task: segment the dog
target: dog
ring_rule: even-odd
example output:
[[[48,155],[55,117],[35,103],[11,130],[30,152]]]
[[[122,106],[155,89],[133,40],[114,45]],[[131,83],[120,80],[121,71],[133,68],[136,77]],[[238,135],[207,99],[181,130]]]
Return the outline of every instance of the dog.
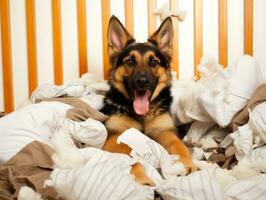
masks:
[[[111,68],[109,72],[109,77],[108,81],[110,88],[105,97],[102,112],[110,117],[105,123],[108,133],[108,137],[103,149],[110,152],[129,154],[131,150],[126,144],[116,144],[118,136],[128,129],[133,127],[141,131],[146,135],[160,144],[171,154],[176,154],[180,156],[179,162],[182,162],[188,173],[197,170],[197,166],[192,161],[189,150],[177,136],[177,131],[173,120],[170,114],[170,107],[172,100],[171,91],[171,61],[173,49],[173,27],[171,18],[169,17],[164,20],[160,26],[148,39],[146,43],[137,43],[134,38],[130,35],[126,29],[116,17],[112,16],[110,19],[107,33],[108,43],[108,51]],[[143,166],[138,163],[132,166],[131,172],[135,177],[136,181],[144,185],[153,185],[153,183],[145,173]]]

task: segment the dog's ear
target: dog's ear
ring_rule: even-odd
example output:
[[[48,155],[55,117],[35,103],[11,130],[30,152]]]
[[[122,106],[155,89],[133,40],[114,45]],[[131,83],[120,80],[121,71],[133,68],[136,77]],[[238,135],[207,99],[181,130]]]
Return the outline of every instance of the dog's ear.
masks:
[[[173,37],[174,35],[172,21],[171,17],[167,17],[162,23],[158,29],[149,37],[148,41],[151,42],[157,46],[160,50],[162,52],[166,54],[171,57],[172,56],[173,48]]]
[[[121,52],[128,44],[133,42],[135,41],[134,39],[128,32],[119,20],[118,18],[113,15],[110,19],[109,21],[108,32],[107,30],[108,45],[109,55],[111,55],[114,53]]]

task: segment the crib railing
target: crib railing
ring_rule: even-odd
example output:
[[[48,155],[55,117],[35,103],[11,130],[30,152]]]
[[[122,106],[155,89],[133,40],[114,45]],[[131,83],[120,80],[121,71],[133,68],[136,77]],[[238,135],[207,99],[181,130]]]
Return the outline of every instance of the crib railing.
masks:
[[[2,55],[3,77],[4,111],[8,113],[14,110],[13,80],[12,79],[11,37],[10,22],[10,0],[0,0],[1,26]],[[37,66],[36,29],[35,0],[25,0],[26,16],[27,45],[28,75],[28,81],[29,95],[38,85]],[[60,0],[51,0],[52,10],[53,51],[54,69],[54,84],[63,84],[62,35],[61,13]],[[90,70],[87,57],[87,36],[86,13],[86,0],[76,0],[77,4],[78,45],[79,63],[79,71],[80,75]],[[228,19],[227,0],[218,0],[219,11],[218,18],[218,40],[219,54],[218,58],[220,64],[227,66],[228,58]],[[203,54],[203,21],[202,19],[203,13],[202,9],[204,0],[194,0],[194,74],[198,75],[196,68]],[[252,55],[253,51],[253,0],[243,0],[244,2],[244,52],[245,53]],[[104,77],[107,78],[109,68],[107,50],[107,40],[106,35],[108,23],[110,16],[110,0],[101,0],[102,10],[102,29],[103,51]],[[125,25],[131,34],[134,34],[133,8],[133,0],[125,0]],[[150,34],[156,30],[156,17],[154,13],[156,9],[156,0],[148,0],[148,33]],[[175,34],[174,41],[174,55],[172,64],[172,68],[178,73],[179,68],[178,63],[178,57],[179,53],[178,44],[178,22],[175,17],[173,20]],[[169,0],[170,9],[176,8],[179,0]]]

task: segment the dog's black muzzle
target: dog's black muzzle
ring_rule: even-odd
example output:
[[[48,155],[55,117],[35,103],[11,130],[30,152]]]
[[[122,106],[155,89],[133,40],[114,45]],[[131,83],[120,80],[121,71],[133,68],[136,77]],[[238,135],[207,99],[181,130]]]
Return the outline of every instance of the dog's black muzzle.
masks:
[[[134,80],[135,84],[136,91],[137,90],[150,90],[151,81],[147,74],[143,73],[140,73],[136,75]]]

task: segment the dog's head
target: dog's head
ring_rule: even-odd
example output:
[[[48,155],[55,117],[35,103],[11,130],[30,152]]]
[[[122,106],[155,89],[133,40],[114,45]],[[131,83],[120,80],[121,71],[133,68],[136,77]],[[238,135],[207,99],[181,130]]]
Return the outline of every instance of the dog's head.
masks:
[[[134,111],[139,115],[143,115],[147,113],[149,109],[149,103],[155,99],[165,87],[171,86],[171,72],[170,65],[172,54],[172,50],[173,32],[172,21],[170,17],[165,20],[154,34],[148,38],[148,41],[144,43],[136,43],[135,40],[116,17],[112,16],[109,22],[108,33],[108,50],[110,62],[112,66],[109,80],[110,84],[118,90],[128,99],[133,102]]]

